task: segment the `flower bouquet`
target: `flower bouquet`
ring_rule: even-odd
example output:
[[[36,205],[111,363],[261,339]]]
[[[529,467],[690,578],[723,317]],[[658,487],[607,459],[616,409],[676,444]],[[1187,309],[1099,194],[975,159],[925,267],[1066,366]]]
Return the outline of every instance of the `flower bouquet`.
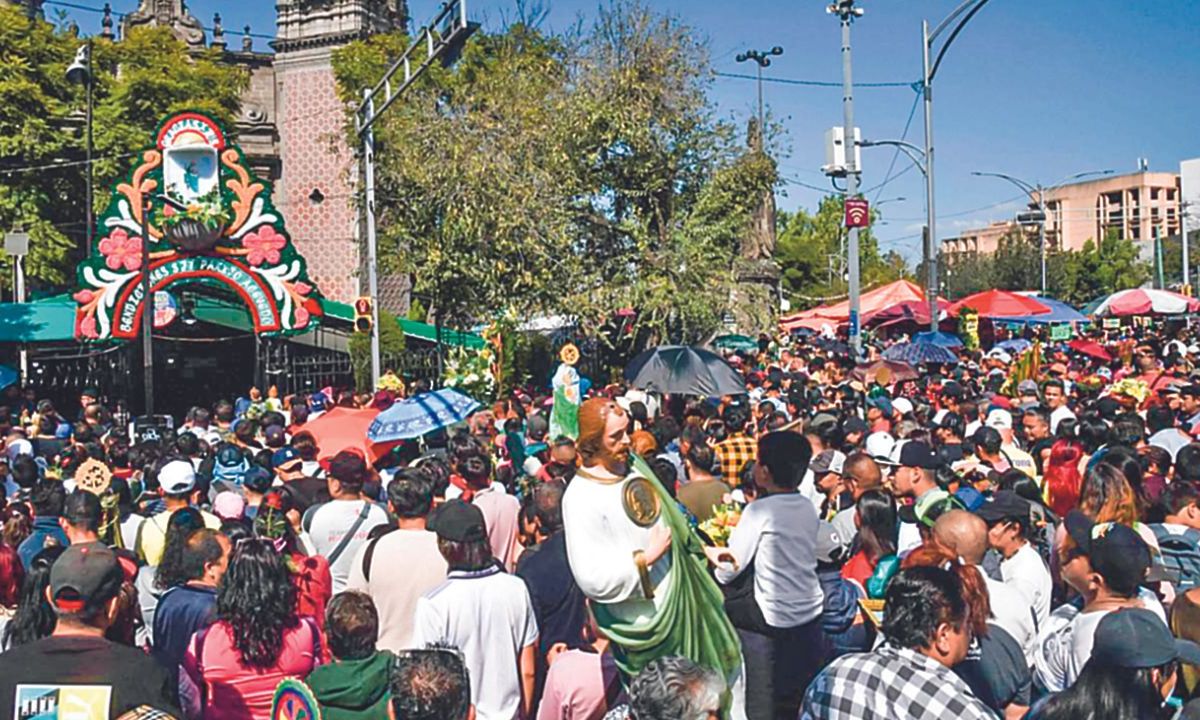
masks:
[[[740,520],[743,506],[735,501],[727,495],[722,503],[714,506],[712,517],[699,524],[698,529],[703,533],[718,547],[727,547],[731,533]]]

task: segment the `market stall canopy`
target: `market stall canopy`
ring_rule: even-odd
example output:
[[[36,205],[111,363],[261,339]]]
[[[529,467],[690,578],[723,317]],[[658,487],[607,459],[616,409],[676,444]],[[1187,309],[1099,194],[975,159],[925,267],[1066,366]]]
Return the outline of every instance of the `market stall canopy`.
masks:
[[[1135,288],[1114,293],[1103,300],[1095,309],[1093,314],[1097,316],[1116,316],[1139,315],[1176,315],[1200,311],[1200,300],[1166,290]]]
[[[900,280],[862,294],[860,298],[860,314],[864,318],[874,314],[885,308],[912,301],[925,301],[925,296],[920,287],[908,280]],[[805,327],[815,330],[820,330],[827,325],[834,327],[849,320],[849,300],[834,304],[821,306],[796,313],[780,320],[781,329],[789,332],[800,327]]]
[[[1112,362],[1113,356],[1101,344],[1095,341],[1082,339],[1076,339],[1068,343],[1069,347],[1079,353],[1085,355],[1098,359],[1104,362]]]
[[[713,347],[723,350],[740,351],[758,351],[758,344],[756,340],[744,335],[730,334],[715,338],[711,343]]]
[[[863,315],[863,325],[886,326],[897,322],[910,321],[920,325],[927,325],[930,319],[928,303],[924,299],[904,302],[882,308],[875,312]],[[951,303],[938,297],[939,321],[946,317],[946,310]]]
[[[953,303],[948,310],[951,315],[957,315],[965,308],[974,309],[980,317],[993,318],[1006,318],[1048,314],[1052,312],[1051,308],[1034,298],[1002,290],[993,289],[974,294]]]
[[[421,437],[435,431],[463,421],[481,407],[480,403],[450,388],[444,388],[433,392],[425,393],[399,401],[377,415],[371,423],[367,433],[368,439],[375,443],[396,441]]]
[[[1037,295],[1036,300],[1050,309],[1050,313],[1004,318],[1004,322],[1028,324],[1090,323],[1089,318],[1068,304],[1058,300]]]
[[[890,360],[878,360],[871,363],[858,365],[851,372],[851,377],[862,382],[875,381],[882,385],[889,385],[893,383],[919,379],[917,371],[908,363]]]
[[[747,390],[742,376],[723,358],[708,350],[686,346],[662,346],[642,353],[635,357],[625,369],[624,377],[635,388],[650,392],[707,397],[746,394]]]

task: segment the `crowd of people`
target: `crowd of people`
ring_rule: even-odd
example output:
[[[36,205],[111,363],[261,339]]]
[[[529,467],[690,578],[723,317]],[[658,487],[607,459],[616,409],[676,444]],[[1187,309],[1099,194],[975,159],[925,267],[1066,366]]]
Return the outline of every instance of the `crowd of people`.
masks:
[[[303,679],[326,718],[616,720],[955,718],[1200,718],[1200,555],[1200,350],[1186,335],[1141,329],[1096,338],[1106,353],[1081,354],[1057,343],[1035,343],[1025,357],[1004,351],[958,350],[960,362],[899,373],[885,364],[855,363],[835,341],[764,338],[758,350],[729,357],[745,378],[746,393],[715,398],[659,396],[621,385],[594,388],[604,405],[602,440],[549,436],[549,389],[516,391],[457,425],[374,456],[357,447],[324,449],[304,426],[334,406],[387,407],[398,395],[317,394],[265,401],[260,393],[191,410],[174,431],[135,442],[96,389],[85,390],[76,409],[60,410],[32,389],[7,388],[0,411],[5,491],[0,559],[0,706],[17,719],[85,709],[88,717],[269,718],[280,681]],[[657,611],[684,569],[657,563],[692,546],[721,594],[716,612],[736,630],[736,672],[677,654],[648,658],[613,626],[614,605],[645,589],[644,610]],[[580,527],[609,480],[589,463],[601,444],[655,479],[693,546],[642,518],[647,497],[625,492],[625,512],[640,528]],[[608,532],[614,548],[641,542],[630,557],[599,556],[594,535]],[[618,578],[605,563],[628,564]]]

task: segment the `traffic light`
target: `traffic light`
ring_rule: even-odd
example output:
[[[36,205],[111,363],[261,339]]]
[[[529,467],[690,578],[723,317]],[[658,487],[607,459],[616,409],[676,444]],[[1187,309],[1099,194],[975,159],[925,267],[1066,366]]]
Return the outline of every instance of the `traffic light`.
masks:
[[[368,334],[372,331],[373,323],[373,306],[370,297],[360,297],[355,301],[354,306],[355,313],[354,322],[354,330],[358,333]]]

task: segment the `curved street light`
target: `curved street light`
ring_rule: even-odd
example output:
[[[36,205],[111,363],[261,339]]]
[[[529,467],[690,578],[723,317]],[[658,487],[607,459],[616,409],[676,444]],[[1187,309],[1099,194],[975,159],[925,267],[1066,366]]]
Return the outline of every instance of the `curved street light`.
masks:
[[[774,46],[768,50],[749,50],[736,56],[736,62],[754,61],[756,63],[757,81],[758,113],[760,132],[763,132],[764,114],[762,79],[762,70],[771,65],[771,56],[779,56],[783,54],[783,48],[779,46]]]

